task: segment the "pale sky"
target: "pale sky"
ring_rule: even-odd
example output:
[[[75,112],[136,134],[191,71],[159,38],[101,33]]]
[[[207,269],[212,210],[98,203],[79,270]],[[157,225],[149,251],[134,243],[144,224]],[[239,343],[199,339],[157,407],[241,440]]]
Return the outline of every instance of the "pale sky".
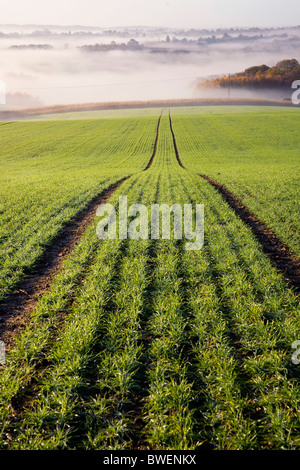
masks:
[[[294,26],[300,24],[300,0],[280,0],[50,0],[0,0],[0,23],[5,24],[11,23],[18,24],[44,24],[98,26],[108,27],[140,25],[151,26],[168,26],[176,28],[207,28],[245,26]]]

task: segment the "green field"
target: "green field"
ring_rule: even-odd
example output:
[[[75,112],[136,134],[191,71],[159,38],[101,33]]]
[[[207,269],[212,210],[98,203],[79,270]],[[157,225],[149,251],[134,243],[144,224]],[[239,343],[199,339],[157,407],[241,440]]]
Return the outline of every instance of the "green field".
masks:
[[[164,109],[160,123],[156,152],[151,167],[145,171],[154,149],[160,109],[102,115],[96,119],[54,120],[0,124],[1,156],[0,298],[3,305],[9,294],[35,267],[44,251],[60,230],[102,190],[127,176],[108,201],[117,207],[120,195],[126,195],[129,204],[205,204],[205,238],[202,250],[187,251],[184,239],[100,240],[96,237],[97,216],[68,256],[46,292],[40,296],[29,318],[7,350],[6,361],[0,368],[0,449],[86,449],[90,450],[159,449],[300,449],[300,366],[292,362],[293,342],[300,339],[300,314],[298,293],[284,278],[264,252],[260,243],[214,188],[198,174],[205,174],[225,185],[260,219],[265,222],[294,253],[299,256],[299,202],[297,196],[299,181],[300,113],[292,108],[171,108],[172,125],[184,170],[177,162],[170,126],[168,109]]]
[[[157,123],[157,117],[141,120],[134,118],[130,119],[81,121],[20,122],[0,125],[1,143],[0,210],[1,217],[0,236],[0,300],[12,288],[26,270],[36,262],[41,254],[42,247],[47,245],[64,224],[68,221],[97,194],[108,185],[142,170],[147,165],[153,144],[153,137]]]
[[[299,226],[300,206],[298,195],[300,170],[299,145],[299,136],[298,127],[300,123],[300,115],[294,108],[279,112],[270,108],[261,112],[257,108],[250,113],[238,112],[228,114],[216,113],[203,116],[191,114],[185,115],[177,114],[172,121],[182,162],[188,168],[200,173],[204,173],[223,184],[242,200],[250,210],[267,223],[284,242],[299,256],[300,252],[300,230]]]

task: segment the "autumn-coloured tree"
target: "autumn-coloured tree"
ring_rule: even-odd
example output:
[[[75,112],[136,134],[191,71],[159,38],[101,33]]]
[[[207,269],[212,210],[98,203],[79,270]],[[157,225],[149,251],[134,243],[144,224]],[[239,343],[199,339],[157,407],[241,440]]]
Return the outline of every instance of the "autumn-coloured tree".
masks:
[[[229,77],[227,76],[223,76],[219,78],[207,81],[201,84],[202,87],[210,87],[224,88],[229,86],[229,80],[232,87],[278,88],[290,88],[292,84],[295,80],[300,80],[300,63],[295,59],[289,59],[278,62],[275,66],[271,67],[264,64],[247,68],[244,72],[233,74]]]

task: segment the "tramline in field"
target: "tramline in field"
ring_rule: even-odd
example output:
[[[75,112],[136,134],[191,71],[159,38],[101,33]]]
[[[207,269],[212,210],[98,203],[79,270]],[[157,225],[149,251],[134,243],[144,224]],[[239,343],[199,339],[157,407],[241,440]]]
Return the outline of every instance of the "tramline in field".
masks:
[[[13,338],[0,373],[1,404],[0,411],[1,449],[299,449],[300,368],[291,361],[293,342],[299,339],[300,310],[297,291],[289,285],[264,253],[259,242],[216,190],[197,173],[204,172],[225,184],[294,249],[297,241],[296,188],[298,167],[296,130],[299,116],[290,110],[263,112],[258,127],[256,113],[244,112],[241,107],[239,113],[198,114],[193,110],[171,110],[164,110],[158,125],[161,110],[154,116],[134,117],[72,122],[15,123],[0,129],[5,143],[3,153],[8,163],[0,178],[7,183],[11,195],[2,206],[1,216],[6,225],[1,235],[2,277],[2,300],[38,259],[43,248],[64,224],[105,187],[127,176],[111,196],[108,202],[117,208],[120,196],[126,195],[128,204],[143,204],[150,209],[152,204],[205,204],[205,245],[199,250],[186,251],[184,239],[130,239],[98,240],[96,228],[99,221],[96,216],[70,254],[18,334]],[[286,125],[286,139],[274,139],[276,127]],[[19,141],[13,146],[10,139],[19,128]],[[178,164],[175,143],[184,168]],[[36,211],[30,226],[30,214],[35,207]],[[20,202],[21,212],[12,211]],[[261,149],[262,135],[267,142]],[[290,148],[285,149],[290,135]],[[29,224],[21,224],[25,216]]]

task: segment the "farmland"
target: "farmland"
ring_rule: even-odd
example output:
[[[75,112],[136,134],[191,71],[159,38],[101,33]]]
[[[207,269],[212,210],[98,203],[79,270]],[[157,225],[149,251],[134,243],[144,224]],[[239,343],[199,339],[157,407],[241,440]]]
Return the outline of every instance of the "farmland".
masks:
[[[223,114],[211,114],[190,119],[189,116],[177,116],[173,118],[173,126],[176,133],[177,143],[183,164],[187,167],[216,179],[241,199],[252,212],[267,223],[286,244],[299,256],[300,250],[299,216],[300,212],[299,201],[297,197],[299,184],[299,136],[297,130],[299,115],[292,109],[279,115],[271,110],[262,113],[258,110],[246,115],[237,112],[227,115],[225,120]]]
[[[205,204],[205,240],[202,250],[187,251],[184,240],[166,240],[98,239],[96,235],[97,218],[95,214],[44,290],[31,300],[20,325],[16,314],[12,328],[8,320],[1,330],[7,346],[6,363],[0,367],[0,449],[78,449],[99,450],[162,449],[300,449],[300,367],[291,361],[293,342],[300,339],[300,314],[297,284],[287,280],[266,253],[261,242],[204,176],[218,181],[244,203],[255,216],[269,227],[298,260],[299,253],[299,204],[297,198],[299,179],[299,111],[294,109],[243,108],[228,110],[221,107],[216,111],[201,109],[160,109],[98,119],[60,120],[6,123],[0,124],[1,158],[0,298],[4,316],[12,292],[17,300],[24,281],[38,269],[43,269],[42,255],[66,226],[71,225],[81,211],[88,208],[95,197],[115,185],[106,197],[112,205],[117,205],[119,196],[127,194],[128,204]]]
[[[40,255],[42,247],[47,245],[63,225],[67,222],[97,194],[103,189],[118,180],[144,168],[148,162],[157,120],[151,118],[138,124],[136,119],[99,121],[61,122],[4,124],[1,128],[2,169],[1,176],[1,227],[0,232],[1,246],[0,299],[17,282],[24,271],[34,264]],[[101,153],[101,163],[97,155]]]

